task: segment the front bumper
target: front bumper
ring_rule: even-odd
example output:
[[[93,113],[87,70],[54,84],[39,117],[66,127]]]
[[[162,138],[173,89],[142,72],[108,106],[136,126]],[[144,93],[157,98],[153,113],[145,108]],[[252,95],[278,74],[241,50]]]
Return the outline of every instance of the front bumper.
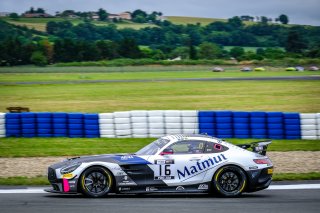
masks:
[[[54,169],[49,167],[48,170],[48,180],[52,186],[54,188],[45,190],[45,191],[53,193],[64,193],[73,194],[78,193],[77,184],[78,186],[78,177],[76,176],[71,179],[67,179],[63,178],[64,179],[58,179],[56,175],[56,173]]]
[[[268,188],[271,183],[272,179],[273,169],[273,167],[269,167],[259,170],[252,170],[247,172],[248,176],[249,183],[246,191],[249,192],[253,192],[261,190]]]

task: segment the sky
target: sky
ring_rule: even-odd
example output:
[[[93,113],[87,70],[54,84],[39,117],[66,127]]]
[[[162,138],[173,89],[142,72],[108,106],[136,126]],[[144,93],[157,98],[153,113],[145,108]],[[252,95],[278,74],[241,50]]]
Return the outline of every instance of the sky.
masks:
[[[56,11],[61,11],[69,9],[77,11],[96,11],[100,8],[103,8],[110,13],[117,13],[125,11],[133,11],[136,9],[141,9],[147,11],[147,12],[158,11],[162,12],[165,16],[190,16],[197,17],[220,18],[230,18],[234,16],[248,15],[255,16],[266,16],[272,18],[276,18],[281,14],[285,14],[289,17],[290,23],[297,24],[303,24],[320,26],[320,0],[0,0],[0,12],[13,12],[22,13],[29,9],[32,6],[36,8],[40,7],[45,9],[49,13],[54,15]]]

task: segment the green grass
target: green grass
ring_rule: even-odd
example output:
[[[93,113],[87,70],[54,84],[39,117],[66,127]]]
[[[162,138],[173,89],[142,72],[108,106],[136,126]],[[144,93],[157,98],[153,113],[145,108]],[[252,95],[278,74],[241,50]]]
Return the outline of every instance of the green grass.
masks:
[[[81,138],[2,138],[0,141],[0,157],[36,157],[59,156],[70,156],[93,155],[98,154],[121,153],[133,153],[137,151],[154,140],[155,139],[149,138],[138,139],[134,138],[118,139],[104,138],[91,139]],[[268,151],[320,151],[320,140],[273,140],[272,144],[269,146]],[[250,142],[257,141],[257,139],[229,139],[229,141],[235,144],[242,144]]]
[[[117,80],[140,79],[154,79],[187,78],[212,78],[235,77],[264,77],[287,76],[306,76],[318,74],[318,72],[307,71],[303,72],[288,72],[283,68],[278,68],[266,67],[267,71],[261,72],[240,72],[238,67],[226,67],[226,72],[218,73],[209,71],[213,68],[210,66],[175,66],[171,67],[153,66],[142,66],[136,67],[131,67],[47,67],[43,68],[31,67],[4,67],[0,68],[0,83],[11,82],[11,83],[18,82],[30,82],[38,81],[42,82],[55,81],[100,80]]]
[[[77,25],[81,23],[84,23],[84,21],[78,18],[79,19],[67,18],[55,18],[57,17],[51,18],[22,18],[16,19],[14,20],[6,17],[4,18],[0,18],[0,19],[8,22],[12,24],[21,26],[25,26],[31,29],[33,28],[36,30],[44,32],[46,31],[46,24],[50,21],[60,22],[65,21],[70,21],[73,25]],[[136,23],[130,22],[122,22],[118,23],[114,23],[119,29],[128,28],[139,29],[149,27],[157,27],[156,25],[147,23],[145,24]],[[93,24],[97,26],[106,26],[111,24],[108,22],[96,21],[92,21]]]
[[[275,173],[273,176],[273,181],[283,181],[287,180],[291,181],[298,180],[320,180],[320,172],[313,172],[309,173],[277,173],[279,174]]]
[[[166,16],[166,20],[167,20],[175,24],[194,24],[201,23],[201,25],[207,25],[213,22],[220,21],[225,22],[228,20],[226,19],[208,18],[195,17],[191,17],[175,16]]]
[[[18,85],[0,85],[0,111],[5,111],[8,106],[21,106],[28,107],[33,111],[48,111],[55,112],[59,111],[72,112],[110,112],[124,110],[129,110],[144,109],[148,110],[155,109],[187,109],[236,110],[255,111],[253,110],[276,111],[311,112],[318,112],[320,107],[320,101],[319,97],[320,89],[318,81],[299,81],[247,81],[205,82],[183,82],[179,81],[173,82],[142,82],[120,83],[98,83],[76,84]]]
[[[45,185],[49,185],[49,183],[46,176],[39,176],[37,177],[30,177],[32,178],[24,177],[18,177],[0,178],[0,185],[26,185],[30,186],[31,185],[36,186]],[[297,180],[319,180],[320,178],[320,172],[312,172],[310,173],[275,173],[273,176],[273,181],[283,181],[288,180],[292,181]]]
[[[37,177],[14,177],[4,178],[0,178],[0,185],[26,185],[31,186],[50,185],[46,176],[39,176]]]

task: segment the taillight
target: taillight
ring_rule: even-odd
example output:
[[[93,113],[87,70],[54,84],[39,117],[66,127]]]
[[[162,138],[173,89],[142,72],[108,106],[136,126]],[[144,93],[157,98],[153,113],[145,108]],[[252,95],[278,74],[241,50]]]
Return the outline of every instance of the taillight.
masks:
[[[253,159],[253,161],[257,164],[268,164],[268,165],[273,163],[268,159]]]

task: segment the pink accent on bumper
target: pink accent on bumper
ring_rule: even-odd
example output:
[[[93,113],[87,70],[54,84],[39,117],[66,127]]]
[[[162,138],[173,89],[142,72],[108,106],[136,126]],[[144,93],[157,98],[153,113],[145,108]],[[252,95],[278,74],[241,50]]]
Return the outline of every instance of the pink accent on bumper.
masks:
[[[63,178],[63,191],[65,192],[69,192],[70,190],[70,188],[69,183],[67,179]]]

